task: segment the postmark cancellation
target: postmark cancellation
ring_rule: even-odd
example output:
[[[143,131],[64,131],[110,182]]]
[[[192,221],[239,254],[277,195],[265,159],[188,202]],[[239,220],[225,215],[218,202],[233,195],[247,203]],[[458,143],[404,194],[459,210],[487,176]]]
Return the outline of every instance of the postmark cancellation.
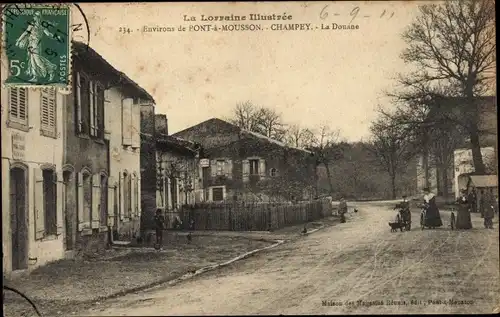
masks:
[[[27,87],[31,88],[46,87],[65,89],[70,89],[71,81],[71,13],[69,5],[25,5],[9,4],[3,6],[2,15],[3,31],[2,46],[5,53],[2,57],[3,61],[2,66],[8,68],[8,76],[3,80],[2,84],[7,87]]]

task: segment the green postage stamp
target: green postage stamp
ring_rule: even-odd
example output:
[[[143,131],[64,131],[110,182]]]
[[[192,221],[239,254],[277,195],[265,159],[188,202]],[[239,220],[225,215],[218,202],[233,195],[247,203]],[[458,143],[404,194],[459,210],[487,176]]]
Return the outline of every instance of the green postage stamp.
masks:
[[[71,64],[70,8],[66,5],[38,5],[6,4],[2,11],[2,17],[4,33],[3,39],[8,65],[8,76],[4,83],[7,86],[38,87],[42,86],[67,88],[70,84]]]

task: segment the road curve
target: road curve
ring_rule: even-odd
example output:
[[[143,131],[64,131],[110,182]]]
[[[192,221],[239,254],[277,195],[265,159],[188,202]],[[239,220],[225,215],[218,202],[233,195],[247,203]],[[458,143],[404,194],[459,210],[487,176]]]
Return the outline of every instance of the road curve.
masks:
[[[386,202],[373,203],[357,203],[359,212],[352,215],[348,222],[324,229],[296,241],[287,243],[244,261],[171,287],[163,286],[144,292],[105,302],[80,314],[87,316],[167,315],[244,314],[388,314],[439,313],[449,314],[460,313],[491,313],[499,304],[499,234],[497,220],[495,230],[482,229],[482,219],[473,214],[474,229],[467,231],[453,231],[447,228],[449,215],[446,211],[442,213],[444,228],[430,230],[420,230],[418,223],[418,210],[413,211],[414,224],[412,231],[391,233],[388,222],[395,214]]]

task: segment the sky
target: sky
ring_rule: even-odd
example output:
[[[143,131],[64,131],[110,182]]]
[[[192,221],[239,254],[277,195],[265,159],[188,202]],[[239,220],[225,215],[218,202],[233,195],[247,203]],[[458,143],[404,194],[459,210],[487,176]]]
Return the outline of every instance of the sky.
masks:
[[[391,106],[384,92],[393,88],[395,74],[408,69],[399,57],[405,45],[400,35],[416,16],[418,2],[403,1],[377,2],[342,2],[194,3],[87,3],[80,6],[88,21],[91,36],[89,42],[92,47],[116,68],[125,73],[153,96],[156,102],[156,113],[166,114],[169,121],[169,133],[174,133],[214,117],[228,118],[237,103],[249,101],[256,105],[276,109],[286,123],[312,128],[326,123],[333,129],[340,130],[342,137],[350,142],[368,138],[370,122],[376,117],[376,105]],[[262,25],[262,31],[204,32],[177,31],[178,27],[208,23],[199,21],[201,16],[232,15],[246,15],[250,13],[292,15],[291,21],[243,21]],[[311,23],[313,31],[274,31],[266,29],[277,23],[288,24]],[[321,30],[321,25],[347,24],[358,12],[351,25],[360,25],[358,30]],[[145,27],[175,27],[175,32],[140,32]],[[82,41],[88,39],[83,31],[75,31],[72,38]],[[73,9],[73,24],[83,21],[81,13]],[[184,22],[184,15],[196,17],[196,22]],[[129,29],[131,33],[119,31]],[[212,22],[218,26],[224,23]],[[223,22],[229,24],[239,22]]]

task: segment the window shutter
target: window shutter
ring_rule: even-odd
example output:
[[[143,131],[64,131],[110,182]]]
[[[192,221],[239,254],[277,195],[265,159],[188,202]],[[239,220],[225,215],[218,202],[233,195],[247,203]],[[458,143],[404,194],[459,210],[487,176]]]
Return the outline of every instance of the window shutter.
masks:
[[[133,99],[131,98],[127,98],[123,100],[122,109],[122,141],[123,145],[131,145],[132,143],[131,136],[132,138],[131,129],[131,119],[132,111]]]
[[[55,89],[51,88],[42,88],[41,91],[41,128],[48,131],[55,131],[56,121],[56,96]]]
[[[210,164],[211,168],[211,177],[214,178],[216,177],[217,173],[217,161],[215,160],[211,160]]]
[[[84,180],[83,173],[77,173],[78,181],[77,187],[78,189],[77,199],[78,201],[78,231],[82,231],[85,226],[84,217]]]
[[[96,115],[95,110],[95,94],[94,87],[95,89],[95,84],[93,81],[89,81],[89,94],[90,106],[89,104],[90,112],[90,135],[94,136],[95,134],[95,119]]]
[[[63,171],[57,173],[57,186],[56,191],[57,189],[56,204],[57,208],[56,217],[57,231],[57,235],[59,235],[63,234],[63,220],[65,216],[65,209],[64,211],[65,205],[64,207],[65,195],[64,190],[65,188]]]
[[[108,211],[108,216],[107,223],[109,227],[113,227],[114,225],[114,219],[115,193],[115,189],[116,185],[115,182],[114,177],[110,176],[108,179],[108,207],[107,205]]]
[[[140,146],[140,109],[141,105],[139,104],[133,104],[132,107],[132,132],[131,130],[132,136],[131,135],[132,140],[132,147],[139,148]]]
[[[136,198],[137,196],[136,207],[136,213],[138,218],[142,217],[141,216],[141,178],[139,174],[136,179],[136,185],[137,183],[136,189],[137,193]]]
[[[123,221],[125,217],[125,212],[127,212],[123,209],[125,208],[124,203],[125,185],[125,182],[124,173],[122,172],[120,172],[119,183],[119,216],[121,221]]]
[[[9,102],[9,106],[10,120],[21,123],[26,124],[28,115],[27,110],[27,89],[23,88],[10,88],[9,98],[10,98]]]
[[[266,164],[264,159],[259,159],[259,174],[261,179],[264,178],[265,178],[266,174]]]
[[[100,174],[96,174],[92,176],[92,205],[91,214],[92,212],[91,219],[91,227],[92,229],[99,228],[100,218],[100,195],[101,191],[100,186],[101,185],[100,178]]]
[[[132,219],[136,217],[135,203],[136,197],[136,185],[135,180],[136,182],[136,176],[133,174],[132,173],[130,180],[130,197],[130,218]]]
[[[250,164],[249,160],[243,160],[242,162],[243,180],[244,182],[248,182],[249,180],[250,168]]]
[[[229,160],[229,159],[225,161],[225,174],[228,179],[232,179],[232,171],[233,169],[232,164],[232,160]]]
[[[96,112],[97,110],[96,119],[96,134],[99,138],[104,136],[104,117],[105,119],[104,112],[104,91],[102,87],[98,85],[96,85]]]
[[[41,169],[35,167],[34,172],[34,182],[35,190],[34,195],[35,219],[35,240],[39,240],[44,237],[45,229],[44,208],[45,210],[44,203],[43,180],[43,173]]]

